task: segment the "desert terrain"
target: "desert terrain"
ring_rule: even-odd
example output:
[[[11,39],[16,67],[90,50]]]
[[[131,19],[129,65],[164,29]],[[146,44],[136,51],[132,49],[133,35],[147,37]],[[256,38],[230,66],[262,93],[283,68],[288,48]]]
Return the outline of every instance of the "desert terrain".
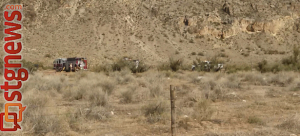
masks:
[[[8,133],[0,132],[1,136],[17,135],[24,136],[44,135],[49,136],[130,136],[171,135],[170,84],[175,88],[176,134],[180,136],[293,136],[300,135],[300,72],[300,16],[300,1],[294,0],[222,0],[218,1],[202,0],[76,0],[2,0],[0,4],[2,9],[7,4],[22,3],[24,16],[22,30],[24,47],[21,53],[23,57],[23,66],[30,70],[30,79],[22,86],[23,102],[28,107],[23,115],[22,130],[15,133]],[[52,69],[54,58],[86,57],[88,61],[88,69],[76,72],[57,72]],[[205,60],[224,64],[224,68],[216,73],[213,69],[209,72],[197,67],[195,71],[191,71],[191,65],[200,63]],[[141,60],[138,70],[122,61],[123,56]],[[0,60],[0,75],[3,76],[3,61]],[[187,27],[183,22],[185,15],[189,22]],[[5,103],[4,99],[0,98],[0,105]],[[1,50],[0,55],[4,57],[5,51]],[[0,82],[4,83],[4,79],[0,77]],[[0,33],[2,40],[5,35]],[[5,27],[0,25],[1,31]]]

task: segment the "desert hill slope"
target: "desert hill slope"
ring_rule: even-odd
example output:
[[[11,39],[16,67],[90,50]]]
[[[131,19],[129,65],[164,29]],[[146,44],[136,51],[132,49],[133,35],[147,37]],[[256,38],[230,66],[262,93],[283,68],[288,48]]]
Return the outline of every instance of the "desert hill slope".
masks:
[[[300,42],[300,1],[292,0],[233,0],[222,1],[198,0],[186,0],[182,1],[176,0],[98,0],[50,0],[6,0],[0,3],[3,10],[5,4],[14,3],[22,3],[25,16],[23,20],[23,37],[24,48],[22,55],[26,60],[35,61],[41,61],[46,65],[51,65],[54,58],[64,57],[83,56],[89,59],[91,66],[100,63],[109,63],[118,58],[125,56],[130,56],[137,59],[143,60],[150,64],[156,64],[163,61],[167,61],[169,57],[182,58],[187,64],[198,57],[202,60],[218,56],[227,63],[255,63],[263,59],[270,61],[278,61],[282,58],[290,54],[294,46]],[[189,25],[184,32],[185,27],[183,21],[186,15],[189,20]],[[0,37],[3,38],[3,33]]]

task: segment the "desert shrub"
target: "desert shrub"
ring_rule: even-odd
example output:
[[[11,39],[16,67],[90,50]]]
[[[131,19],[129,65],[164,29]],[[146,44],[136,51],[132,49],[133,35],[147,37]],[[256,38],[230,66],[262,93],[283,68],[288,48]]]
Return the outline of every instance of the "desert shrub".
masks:
[[[181,128],[185,128],[183,129],[187,130],[192,126],[187,123],[193,120],[192,119],[188,117],[185,118],[181,119],[180,119],[178,123],[178,127]]]
[[[290,131],[294,133],[300,133],[300,121],[298,116],[297,115],[292,117],[291,117],[287,119],[282,123],[278,125],[277,126],[277,127],[286,131]]]
[[[178,71],[179,70],[182,63],[183,62],[179,60],[175,60],[172,58],[169,59],[169,64],[172,71]]]
[[[121,102],[125,103],[129,103],[133,102],[134,92],[135,94],[136,88],[137,87],[129,87],[128,90],[127,90],[121,94],[122,99]]]
[[[192,52],[191,55],[196,55],[196,52]]]
[[[81,87],[80,87],[76,89],[75,90],[72,94],[72,97],[70,97],[74,100],[79,100],[83,99],[84,93],[86,91],[85,88]]]
[[[285,65],[285,70],[295,70],[299,71],[300,70],[300,66],[299,62],[300,56],[299,58],[300,54],[300,50],[299,48],[295,46],[293,50],[293,55],[286,58],[282,59],[282,64]]]
[[[284,87],[292,83],[293,83],[294,79],[294,78],[293,76],[289,76],[281,74],[278,74],[273,76],[269,79],[269,83],[271,83],[275,85],[280,85],[278,86]]]
[[[290,86],[290,91],[295,91],[293,92],[300,91],[300,83],[299,83],[295,85],[294,84],[291,88]]]
[[[100,106],[101,107],[91,107],[86,110],[83,114],[83,116],[86,120],[87,119],[91,120],[96,121],[94,120],[99,121],[104,121],[110,118],[111,118],[111,111],[109,111],[105,108]]]
[[[113,81],[109,80],[104,80],[98,85],[100,85],[103,91],[104,92],[108,94],[109,95],[111,95],[115,87],[115,83]]]
[[[157,69],[159,71],[166,71],[171,70],[170,65],[168,64],[163,63],[159,65],[158,64]]]
[[[37,115],[33,117],[31,117],[34,122],[35,127],[33,129],[34,133],[37,134],[41,134],[46,132],[46,133],[50,132],[56,134],[67,131],[66,130],[66,126],[65,128],[64,123],[65,123],[63,117],[57,116],[50,116],[46,117],[41,115]]]
[[[199,52],[198,55],[199,56],[204,56],[204,53],[203,52]]]
[[[224,53],[220,53],[219,56],[220,57],[227,57],[229,56]]]
[[[241,81],[251,82],[249,83],[254,83],[254,85],[268,85],[268,81],[261,75],[260,74],[246,73],[245,77],[241,79],[243,80]]]
[[[260,62],[257,64],[258,71],[262,72],[263,73],[269,71],[267,65],[268,64],[266,60],[264,60]]]
[[[84,116],[83,116],[80,108],[77,108],[77,110],[75,112],[72,110],[67,111],[68,114],[66,114],[67,121],[69,125],[69,128],[75,131],[79,131],[81,127],[81,123],[84,119]]]
[[[116,60],[118,61],[114,63],[111,67],[113,71],[120,71],[125,69],[128,68],[130,69],[132,73],[139,73],[146,72],[149,68],[149,66],[145,64],[141,61],[139,61],[139,64],[137,68],[136,69],[136,64],[134,62],[121,59],[118,59],[120,60]]]
[[[112,69],[110,66],[106,65],[96,64],[98,65],[96,65],[93,67],[92,67],[91,71],[96,72],[103,72],[107,73],[113,70]]]
[[[158,71],[165,71],[170,70],[175,71],[173,72],[180,70],[178,69],[182,68],[182,61],[180,60],[176,60],[172,58],[169,58],[169,62],[167,63],[163,63],[157,66]]]
[[[105,93],[101,90],[92,90],[94,91],[90,91],[88,95],[89,95],[89,100],[88,100],[92,106],[106,106],[108,103],[108,97],[107,93]]]
[[[23,114],[24,118],[23,122],[26,130],[31,130],[35,134],[46,133],[50,132],[55,134],[66,131],[65,123],[63,117],[54,114],[58,114],[54,111],[49,112],[48,109],[44,107],[51,103],[51,100],[48,94],[49,93],[45,93],[41,94],[37,92],[32,91],[30,97],[28,97],[24,100],[24,104],[27,106],[26,111],[31,111],[29,112],[24,112]],[[53,112],[53,116],[46,116],[43,114],[52,114]],[[31,126],[28,129],[27,126]]]
[[[227,78],[229,79],[223,84],[228,88],[234,89],[238,89],[242,86],[240,86],[241,81],[240,80],[237,76],[238,75],[233,74],[235,75],[231,75]]]
[[[157,101],[159,102],[152,102],[146,105],[142,108],[144,112],[144,114],[147,118],[147,121],[150,123],[155,123],[160,121],[165,120],[165,118],[163,114],[166,112],[167,108],[166,103],[160,100]]]
[[[117,76],[115,77],[118,84],[125,84],[129,83],[129,82],[134,80],[134,77],[131,75],[126,75],[122,76]]]
[[[258,117],[254,116],[250,116],[247,121],[248,123],[252,124],[261,125],[265,125],[265,122],[261,119]]]
[[[112,70],[115,71],[120,71],[128,65],[128,62],[122,59],[118,59],[112,66]]]
[[[34,62],[27,61],[23,59],[21,62],[22,62],[23,66],[22,67],[27,69],[27,71],[28,69],[30,73],[32,73],[36,71],[40,68],[45,70],[46,69],[52,69],[49,67],[45,67],[42,62],[38,62],[32,63]]]
[[[194,108],[194,110],[193,117],[199,122],[204,120],[208,120],[213,116],[211,115],[215,112],[214,111],[210,106],[210,104],[208,100],[204,100],[199,102],[198,103]]]
[[[245,65],[226,65],[226,73],[230,74],[231,73],[235,73],[239,71],[250,71],[251,70],[251,66]]]
[[[141,73],[146,72],[149,68],[150,67],[142,62],[139,62],[139,64],[137,68],[136,68],[135,64],[131,63],[130,65],[129,63],[129,67],[132,73]]]
[[[158,84],[152,84],[152,87],[151,85],[149,89],[150,91],[150,96],[153,97],[158,97],[162,94],[163,86],[162,88],[161,84],[157,83]]]
[[[43,57],[50,58],[51,58],[51,55],[49,54],[45,54],[45,56]]]

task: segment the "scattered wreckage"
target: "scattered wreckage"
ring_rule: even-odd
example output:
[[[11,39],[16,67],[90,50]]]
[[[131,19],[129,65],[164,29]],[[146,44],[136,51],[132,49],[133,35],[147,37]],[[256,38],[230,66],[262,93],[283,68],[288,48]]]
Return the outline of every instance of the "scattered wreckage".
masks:
[[[198,70],[199,71],[204,71],[211,72],[209,71],[213,70],[217,72],[223,69],[224,68],[224,64],[220,63],[213,63],[210,61],[204,60],[206,61],[199,62],[201,61],[195,62],[194,63],[192,66],[192,71]]]

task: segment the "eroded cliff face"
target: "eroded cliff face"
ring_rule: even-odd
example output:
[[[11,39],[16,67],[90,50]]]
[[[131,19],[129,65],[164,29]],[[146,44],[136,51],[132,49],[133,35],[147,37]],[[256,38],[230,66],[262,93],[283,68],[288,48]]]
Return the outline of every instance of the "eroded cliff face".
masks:
[[[188,62],[198,57],[202,59],[208,59],[219,54],[221,50],[225,51],[228,57],[223,59],[229,62],[250,61],[254,61],[260,56],[274,61],[283,57],[282,55],[272,56],[262,53],[267,50],[274,49],[288,53],[293,46],[300,42],[299,34],[300,32],[299,20],[300,10],[300,2],[293,0],[266,0],[262,1],[256,0],[239,0],[215,1],[205,0],[201,1],[195,0],[180,1],[174,0],[145,0],[141,1],[135,0],[55,0],[51,1],[47,0],[6,0],[2,3],[2,7],[8,3],[23,3],[24,7],[23,31],[24,37],[24,58],[32,60],[40,60],[47,64],[51,64],[54,59],[59,57],[82,56],[88,57],[91,65],[102,63],[110,63],[116,59],[125,56],[130,56],[147,62],[152,64],[167,61],[169,57],[183,58]],[[185,15],[190,22],[186,27],[183,22]],[[202,52],[204,56],[191,55],[192,52]],[[43,57],[48,53],[52,57]],[[250,54],[246,57],[241,54]],[[4,35],[0,33],[2,39]]]
[[[192,31],[187,31],[191,34],[202,36],[211,35],[215,37],[216,38],[220,38],[224,39],[232,37],[237,35],[240,33],[245,32],[249,34],[262,33],[270,34],[271,35],[275,36],[278,32],[291,27],[292,26],[294,26],[296,31],[300,30],[299,29],[299,17],[297,14],[285,16],[279,16],[271,17],[263,19],[257,19],[245,18],[233,17],[233,19],[224,21],[216,11],[198,19],[194,17],[192,17],[189,21],[190,22],[189,26]],[[178,19],[178,23],[181,27],[185,24],[183,24],[183,19],[185,18],[180,18]]]

